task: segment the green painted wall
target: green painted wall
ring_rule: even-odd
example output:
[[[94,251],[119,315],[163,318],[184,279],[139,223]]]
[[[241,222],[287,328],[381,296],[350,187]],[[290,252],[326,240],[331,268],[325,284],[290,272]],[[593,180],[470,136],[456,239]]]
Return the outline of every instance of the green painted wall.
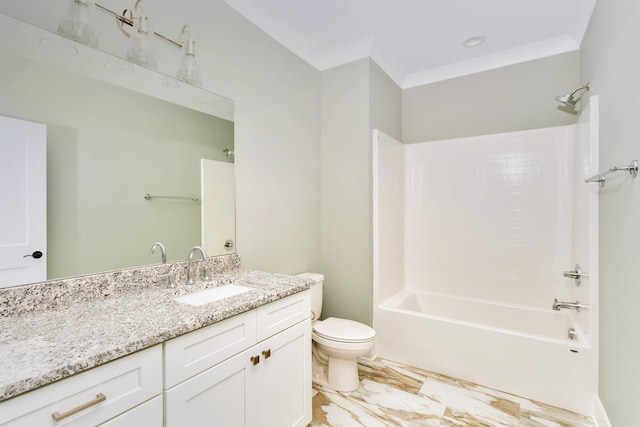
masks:
[[[189,201],[145,200],[144,194],[200,196],[200,158],[227,161],[221,149],[233,147],[234,123],[192,110],[85,78],[47,69],[16,56],[4,62],[0,75],[0,114],[47,124],[48,278],[55,278],[160,262],[160,254],[150,255],[152,242],[161,241],[166,247],[169,260],[185,259],[191,246],[200,243],[200,204]]]
[[[321,189],[321,212],[322,272],[325,276],[323,318],[334,316],[372,324],[373,271],[372,258],[372,190],[371,186],[372,166],[371,153],[373,128],[379,128],[399,138],[401,89],[371,60],[367,58],[322,72]]]
[[[564,125],[575,123],[575,117],[557,109],[554,97],[570,91],[579,84],[580,68],[580,53],[576,51],[437,82],[404,90],[402,96],[403,143],[411,143],[516,131]]]
[[[638,220],[640,216],[640,180],[623,178],[617,183],[612,179],[599,193],[600,237],[600,297],[599,301],[600,333],[599,395],[612,425],[616,427],[638,426],[637,402],[640,395],[640,366],[637,361],[640,350],[640,337],[638,330],[640,314],[636,304],[640,299],[640,289],[635,280],[640,250],[637,243],[640,239]],[[640,4],[636,0],[597,1],[591,22],[581,48],[581,64],[582,80],[591,84],[590,94],[598,94],[600,101],[600,169],[604,170],[613,165],[624,165],[634,159],[640,159],[640,129],[637,124],[640,108],[640,87],[637,83],[640,72],[640,59],[637,46],[639,38]]]

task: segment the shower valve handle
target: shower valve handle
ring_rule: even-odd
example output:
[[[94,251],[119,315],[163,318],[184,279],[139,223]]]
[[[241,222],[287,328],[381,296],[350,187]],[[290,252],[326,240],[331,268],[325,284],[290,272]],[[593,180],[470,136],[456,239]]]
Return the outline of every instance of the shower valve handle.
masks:
[[[588,274],[581,271],[579,263],[575,265],[575,270],[571,271],[564,271],[563,274],[564,277],[570,278],[575,280],[577,286],[581,286],[581,279],[584,278],[588,278]]]

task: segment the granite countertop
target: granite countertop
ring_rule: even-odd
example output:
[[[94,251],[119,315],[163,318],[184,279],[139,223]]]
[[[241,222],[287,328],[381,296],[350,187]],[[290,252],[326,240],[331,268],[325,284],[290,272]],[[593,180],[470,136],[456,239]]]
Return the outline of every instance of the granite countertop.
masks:
[[[57,307],[0,317],[0,402],[25,392],[176,337],[309,288],[312,280],[299,277],[252,271],[237,270],[213,276],[209,282],[195,284],[191,289],[167,289],[165,285],[143,287],[133,292],[116,293],[105,298],[90,298]],[[177,296],[229,283],[246,286],[256,289],[201,306],[193,306],[172,300]]]

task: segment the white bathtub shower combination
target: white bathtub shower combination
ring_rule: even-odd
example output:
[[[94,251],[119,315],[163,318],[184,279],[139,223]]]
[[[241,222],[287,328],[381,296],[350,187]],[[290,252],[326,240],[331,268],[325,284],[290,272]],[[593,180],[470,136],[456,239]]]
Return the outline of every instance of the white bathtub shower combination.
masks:
[[[597,97],[575,125],[487,136],[404,145],[375,130],[374,135],[374,327],[377,333],[376,355],[452,376],[589,415],[593,414],[593,404],[597,391],[597,184],[586,184],[583,179],[597,172]],[[553,299],[590,305],[588,310],[552,310]],[[590,276],[579,285],[562,275],[563,271],[574,270],[575,263]]]

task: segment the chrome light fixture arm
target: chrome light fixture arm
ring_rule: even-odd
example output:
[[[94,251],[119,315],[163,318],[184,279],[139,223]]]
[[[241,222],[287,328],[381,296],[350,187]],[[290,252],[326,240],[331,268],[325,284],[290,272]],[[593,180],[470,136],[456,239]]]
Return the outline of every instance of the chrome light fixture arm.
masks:
[[[124,26],[133,27],[134,23],[134,11],[125,9],[121,15],[103,6],[98,3],[95,3],[96,8],[116,18],[117,23],[120,30],[125,36],[130,37],[130,30]],[[155,36],[173,45],[178,48],[182,48],[184,46],[182,44],[176,41],[157,32],[152,32]],[[141,1],[142,0],[138,0],[134,6],[134,10],[138,7]]]

